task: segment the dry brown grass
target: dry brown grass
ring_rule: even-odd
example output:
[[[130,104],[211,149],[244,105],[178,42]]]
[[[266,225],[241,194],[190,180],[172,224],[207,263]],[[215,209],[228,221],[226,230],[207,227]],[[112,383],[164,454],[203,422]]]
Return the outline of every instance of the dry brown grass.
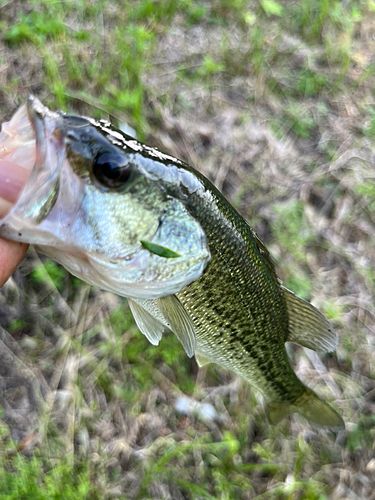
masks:
[[[351,38],[349,67],[342,69],[341,61],[327,58],[327,43],[310,43],[276,18],[257,17],[264,29],[262,69],[255,72],[253,58],[255,41],[240,22],[207,23],[204,18],[192,26],[182,14],[160,32],[152,60],[143,76],[147,99],[145,112],[149,125],[148,141],[188,161],[208,176],[228,197],[263,238],[277,261],[280,276],[288,285],[309,298],[332,318],[341,340],[336,354],[321,358],[305,350],[289,348],[299,376],[324,397],[334,399],[345,420],[347,429],[337,434],[312,428],[296,417],[273,428],[267,425],[256,397],[247,385],[219,368],[199,369],[185,358],[172,338],[158,346],[160,355],[140,337],[118,297],[92,290],[68,277],[36,279],[32,270],[41,263],[33,252],[1,292],[0,391],[3,420],[20,452],[30,456],[40,449],[53,466],[64,455],[89,464],[93,498],[201,498],[210,498],[296,498],[371,499],[375,488],[375,317],[374,302],[375,280],[375,170],[374,135],[363,132],[371,125],[375,80],[368,68],[374,63],[374,15],[363,6],[365,14]],[[21,97],[30,91],[46,96],[42,73],[43,61],[31,46],[0,46],[2,116],[7,116]],[[293,81],[306,66],[327,78],[329,84],[311,95],[293,94]],[[205,422],[198,414],[177,412],[176,400],[186,393],[195,401],[211,404],[218,416]],[[198,72],[207,54],[226,68]],[[11,2],[4,21],[14,23],[20,3]],[[232,10],[217,0],[210,5],[232,18]],[[80,102],[78,110],[90,113],[90,105]],[[88,57],[75,46],[73,56]],[[343,71],[340,84],[332,84]],[[87,86],[96,93],[93,81]],[[68,102],[73,110],[77,101]],[[19,74],[21,80],[10,83]]]

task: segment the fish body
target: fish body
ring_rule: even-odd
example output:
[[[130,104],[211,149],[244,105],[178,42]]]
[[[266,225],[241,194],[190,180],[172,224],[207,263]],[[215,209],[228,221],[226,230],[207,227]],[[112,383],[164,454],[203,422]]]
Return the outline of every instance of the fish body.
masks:
[[[281,285],[267,249],[244,219],[203,175],[181,161],[142,144],[111,126],[108,122],[50,112],[33,98],[28,105],[28,115],[36,135],[37,161],[16,205],[0,222],[0,234],[9,238],[35,244],[44,252],[90,283],[127,297],[136,322],[141,332],[156,346],[166,330],[174,331],[189,356],[196,356],[199,364],[214,362],[240,375],[264,394],[269,401],[267,413],[272,423],[295,411],[317,424],[335,427],[343,426],[341,416],[298,379],[290,364],[285,347],[287,340],[318,350],[334,350],[337,339],[328,322],[320,312]]]

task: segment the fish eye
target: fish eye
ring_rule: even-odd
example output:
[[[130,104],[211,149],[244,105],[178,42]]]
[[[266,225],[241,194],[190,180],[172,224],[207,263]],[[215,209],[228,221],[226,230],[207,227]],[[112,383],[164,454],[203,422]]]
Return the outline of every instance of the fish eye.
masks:
[[[122,157],[111,152],[105,151],[107,152],[99,152],[93,161],[92,170],[93,175],[98,182],[103,186],[109,188],[122,188],[128,181],[132,172],[131,165],[126,163]]]

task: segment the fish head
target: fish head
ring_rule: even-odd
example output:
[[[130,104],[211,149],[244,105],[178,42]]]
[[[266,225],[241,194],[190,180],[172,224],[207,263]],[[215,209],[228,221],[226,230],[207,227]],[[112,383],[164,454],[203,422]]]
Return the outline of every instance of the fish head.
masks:
[[[92,284],[127,297],[140,298],[156,298],[176,293],[201,276],[210,257],[206,236],[200,224],[187,209],[186,198],[201,187],[199,179],[180,162],[140,143],[103,121],[51,111],[34,98],[30,98],[25,111],[35,138],[35,162],[30,175],[15,204],[0,221],[0,236],[32,244],[65,267],[73,274]]]

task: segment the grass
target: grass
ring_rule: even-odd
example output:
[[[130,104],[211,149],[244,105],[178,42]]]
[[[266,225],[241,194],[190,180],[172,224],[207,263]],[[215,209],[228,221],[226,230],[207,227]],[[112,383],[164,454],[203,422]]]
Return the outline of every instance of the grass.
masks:
[[[142,137],[190,161],[212,178],[257,230],[272,251],[285,284],[301,296],[315,301],[341,333],[337,355],[323,357],[320,363],[300,350],[290,352],[299,376],[327,399],[335,397],[349,428],[340,435],[313,429],[296,417],[273,428],[267,424],[257,394],[222,368],[210,365],[198,371],[195,361],[186,358],[175,336],[166,336],[158,347],[152,347],[136,329],[125,301],[89,288],[53,262],[31,255],[0,294],[2,327],[0,341],[3,416],[1,420],[0,495],[5,498],[284,498],[326,499],[342,490],[363,499],[372,489],[371,463],[375,424],[372,416],[373,366],[373,235],[375,204],[370,152],[374,134],[374,110],[370,103],[375,73],[366,38],[375,10],[373,1],[246,1],[138,0],[130,2],[52,1],[0,2],[2,17],[0,23],[0,78],[4,117],[32,91],[53,107],[98,117],[110,116],[117,125],[128,121]],[[178,413],[175,402],[182,395],[213,406],[219,418],[208,423],[192,413]]]
[[[8,429],[1,424],[0,431],[0,441],[2,449],[0,455],[0,497],[8,500],[25,498],[35,500],[60,499],[58,498],[75,499],[98,498],[97,493],[93,490],[89,475],[87,464],[77,464],[68,457],[61,458],[56,461],[51,457],[46,457],[39,453],[31,457],[24,456],[17,445],[11,438]]]

